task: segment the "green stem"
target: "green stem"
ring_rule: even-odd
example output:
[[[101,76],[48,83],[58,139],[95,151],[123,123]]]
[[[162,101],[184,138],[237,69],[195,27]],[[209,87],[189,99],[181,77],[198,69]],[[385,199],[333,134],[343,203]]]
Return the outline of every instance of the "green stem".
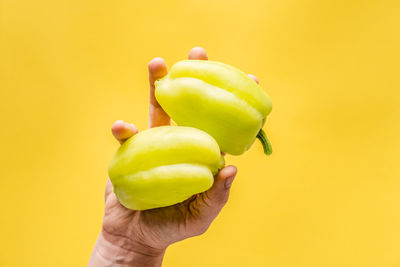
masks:
[[[261,128],[257,135],[257,137],[260,141],[262,144],[264,151],[264,152],[266,155],[270,155],[272,152],[272,148],[271,144],[268,139],[265,133]]]

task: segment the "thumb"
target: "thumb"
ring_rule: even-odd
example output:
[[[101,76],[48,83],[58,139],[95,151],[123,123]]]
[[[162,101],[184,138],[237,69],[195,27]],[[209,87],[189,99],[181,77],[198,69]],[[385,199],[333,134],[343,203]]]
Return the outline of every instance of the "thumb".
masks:
[[[228,200],[231,185],[236,175],[237,171],[236,167],[232,166],[227,166],[220,171],[215,178],[213,186],[207,191],[201,194],[201,197],[197,199],[195,204],[199,210],[203,218],[210,223],[218,214],[224,206]]]
[[[227,202],[229,196],[230,188],[236,175],[237,171],[236,167],[234,166],[227,166],[220,171],[215,178],[213,186],[207,191],[207,195],[209,199],[214,205],[223,207],[222,206]]]

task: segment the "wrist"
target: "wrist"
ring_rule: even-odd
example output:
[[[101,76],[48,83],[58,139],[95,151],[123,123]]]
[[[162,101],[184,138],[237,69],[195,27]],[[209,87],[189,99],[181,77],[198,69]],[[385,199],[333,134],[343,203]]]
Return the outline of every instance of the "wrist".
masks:
[[[126,237],[117,237],[109,234],[103,231],[101,231],[90,259],[88,267],[104,267],[108,266],[129,267],[134,267],[138,266],[143,267],[160,267],[165,253],[165,249],[157,249],[138,244],[132,244],[132,240]]]

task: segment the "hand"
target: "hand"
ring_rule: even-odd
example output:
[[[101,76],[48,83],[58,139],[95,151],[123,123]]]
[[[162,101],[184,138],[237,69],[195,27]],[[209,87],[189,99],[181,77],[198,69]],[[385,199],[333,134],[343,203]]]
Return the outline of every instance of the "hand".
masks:
[[[88,266],[161,266],[163,256],[167,247],[175,242],[204,233],[228,200],[230,188],[237,171],[234,166],[226,166],[216,176],[213,186],[206,192],[198,194],[183,202],[172,206],[142,211],[129,210],[120,204],[115,196],[111,182],[107,181],[105,196],[105,210],[102,229],[92,255]],[[150,108],[149,127],[155,127],[170,124],[170,118],[158,103],[154,95],[154,82],[167,74],[167,68],[163,59],[155,58],[149,63],[150,101]],[[121,121],[116,121],[112,127],[112,133],[121,144],[126,140],[138,132],[135,126]],[[207,60],[207,55],[204,49],[197,47],[189,51],[189,59]],[[258,82],[256,78],[251,75],[254,80]]]

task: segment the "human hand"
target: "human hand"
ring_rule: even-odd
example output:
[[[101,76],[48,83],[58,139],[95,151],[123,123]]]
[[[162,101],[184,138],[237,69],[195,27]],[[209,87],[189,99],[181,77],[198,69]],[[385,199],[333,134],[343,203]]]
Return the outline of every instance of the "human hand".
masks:
[[[228,200],[230,188],[237,171],[234,166],[226,166],[216,176],[213,186],[205,192],[196,195],[185,201],[172,206],[142,211],[129,210],[120,204],[113,192],[112,184],[108,178],[105,194],[105,210],[102,229],[94,249],[88,266],[161,266],[163,256],[167,247],[171,244],[184,239],[204,233]],[[167,74],[167,68],[163,59],[155,58],[149,63],[150,101],[149,128],[170,124],[170,119],[158,103],[154,95],[155,88],[154,82]],[[126,140],[138,132],[135,126],[121,121],[116,121],[112,127],[112,133],[121,144]],[[207,55],[204,49],[196,47],[189,52],[189,59],[207,60]],[[254,76],[250,75],[257,82]]]

